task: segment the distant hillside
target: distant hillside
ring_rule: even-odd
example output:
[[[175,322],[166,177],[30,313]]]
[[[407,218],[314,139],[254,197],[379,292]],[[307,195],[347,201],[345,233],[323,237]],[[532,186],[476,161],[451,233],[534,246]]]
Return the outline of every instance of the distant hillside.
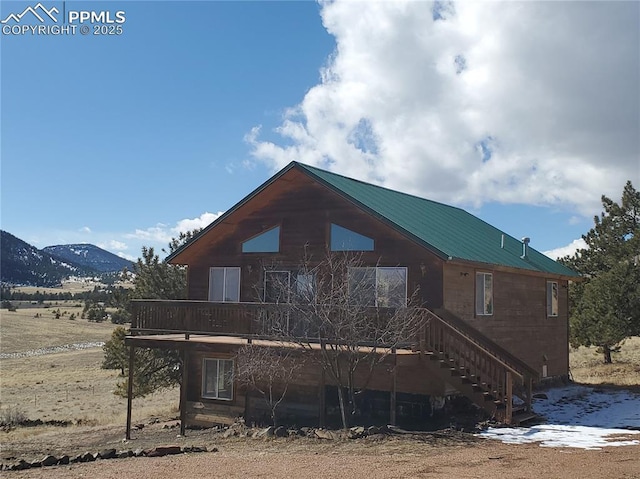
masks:
[[[0,281],[7,284],[49,287],[59,285],[64,280],[71,276],[86,277],[98,277],[108,282],[113,280],[120,271],[125,267],[132,271],[133,263],[96,246],[87,244],[50,246],[40,250],[7,232],[0,230]]]
[[[117,272],[121,271],[126,267],[130,272],[133,267],[133,263],[114,254],[91,244],[72,244],[68,245],[62,245],[50,246],[43,248],[43,251],[60,260],[87,267],[99,272]]]
[[[40,250],[5,231],[0,231],[0,278],[2,282],[19,285],[48,286],[54,286],[70,276],[90,276],[95,273],[93,270],[57,259],[45,252]]]

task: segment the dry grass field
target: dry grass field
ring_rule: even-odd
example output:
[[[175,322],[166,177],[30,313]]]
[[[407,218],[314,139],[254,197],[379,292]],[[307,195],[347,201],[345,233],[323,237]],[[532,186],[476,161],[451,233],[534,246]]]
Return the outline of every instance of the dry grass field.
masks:
[[[15,353],[69,344],[105,341],[109,338],[115,326],[109,322],[92,323],[80,318],[83,308],[82,304],[77,301],[61,301],[59,302],[44,302],[47,307],[26,307],[21,305],[16,311],[12,312],[5,309],[0,310],[0,353]],[[77,319],[71,320],[72,314]],[[56,319],[59,310],[60,318]]]
[[[126,415],[126,400],[113,394],[119,371],[101,369],[103,354],[101,346],[88,349],[71,350],[41,355],[0,359],[0,409],[18,408],[30,419],[73,421],[85,424],[124,424]],[[53,306],[49,308],[19,308],[17,312],[0,311],[0,348],[2,353],[21,353],[54,346],[92,342],[104,342],[109,338],[115,326],[110,323],[92,323],[79,318],[82,308],[72,306],[76,301],[65,305]],[[174,414],[178,403],[179,395],[177,389],[157,393],[149,397],[134,401],[133,411],[135,420],[154,415]],[[52,312],[59,309],[68,313],[58,320]],[[69,321],[70,312],[75,312],[78,319]],[[22,432],[35,433],[34,427]],[[36,312],[42,317],[35,318]]]
[[[613,353],[613,364],[603,364],[603,353],[598,353],[595,347],[582,347],[570,350],[570,367],[574,381],[586,384],[591,384],[625,386],[640,386],[640,337],[632,337],[625,341],[619,353]]]

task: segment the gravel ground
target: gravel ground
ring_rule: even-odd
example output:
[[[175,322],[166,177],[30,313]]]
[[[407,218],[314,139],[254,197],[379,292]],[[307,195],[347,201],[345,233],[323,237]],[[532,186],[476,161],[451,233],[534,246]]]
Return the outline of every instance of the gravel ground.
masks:
[[[506,445],[497,441],[481,439],[469,434],[452,431],[410,436],[378,435],[367,438],[327,440],[300,437],[290,438],[260,438],[238,437],[224,438],[222,434],[207,430],[187,432],[187,437],[177,437],[177,430],[172,422],[149,425],[134,433],[132,441],[122,442],[122,427],[69,428],[21,438],[15,437],[8,443],[3,440],[3,461],[14,453],[26,458],[42,458],[44,452],[69,454],[111,447],[122,449],[148,448],[157,445],[196,445],[217,448],[217,452],[185,454],[155,458],[136,458],[105,460],[89,463],[2,473],[5,477],[28,478],[146,478],[171,477],[175,479],[199,477],[222,478],[294,478],[307,476],[329,478],[481,478],[492,476],[524,479],[557,478],[597,479],[608,478],[640,478],[640,450],[638,446],[610,448],[594,451],[560,448],[543,448],[536,445]],[[7,434],[5,439],[14,435],[15,431]]]

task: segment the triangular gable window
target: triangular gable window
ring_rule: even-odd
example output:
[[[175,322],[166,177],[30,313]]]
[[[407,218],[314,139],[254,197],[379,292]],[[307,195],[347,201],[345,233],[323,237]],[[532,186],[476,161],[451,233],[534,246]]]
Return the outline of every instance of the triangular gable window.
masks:
[[[374,251],[374,240],[370,238],[335,224],[331,224],[331,231],[330,246],[331,251]]]
[[[272,253],[279,252],[279,241],[280,227],[277,226],[242,243],[242,253]]]

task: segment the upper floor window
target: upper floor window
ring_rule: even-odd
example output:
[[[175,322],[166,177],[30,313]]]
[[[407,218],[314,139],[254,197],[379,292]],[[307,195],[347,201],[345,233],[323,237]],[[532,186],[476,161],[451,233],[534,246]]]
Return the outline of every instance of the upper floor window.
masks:
[[[331,251],[374,251],[374,240],[370,238],[335,224],[331,224],[330,243],[330,247]]]
[[[491,273],[477,272],[476,275],[476,295],[475,299],[476,309],[476,315],[493,315],[493,282]]]
[[[313,273],[282,271],[265,271],[264,280],[264,300],[268,303],[286,303],[292,301],[299,303],[310,303],[315,301],[316,291],[316,279]]]
[[[272,253],[279,252],[280,226],[277,226],[250,239],[242,243],[242,253]]]
[[[291,295],[290,292],[290,281],[291,273],[288,271],[265,271],[264,280],[264,299],[266,303],[288,303]]]
[[[352,301],[363,306],[380,307],[401,307],[406,306],[407,296],[407,267],[354,267],[348,269],[348,276],[349,296]]]
[[[216,302],[239,302],[240,292],[240,267],[211,267],[209,275],[209,301]]]
[[[558,282],[554,281],[547,281],[547,290],[546,294],[547,300],[547,316],[552,317],[558,316]]]

